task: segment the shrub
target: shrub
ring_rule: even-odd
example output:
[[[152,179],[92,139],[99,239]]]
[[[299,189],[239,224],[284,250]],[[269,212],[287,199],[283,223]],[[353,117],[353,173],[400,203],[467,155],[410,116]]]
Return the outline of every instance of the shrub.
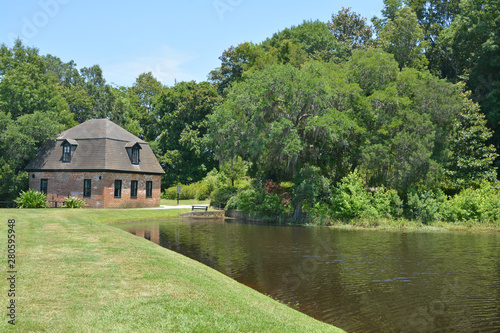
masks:
[[[433,191],[428,190],[420,192],[411,191],[408,195],[408,203],[410,218],[418,220],[425,224],[429,223],[429,222],[438,220],[442,218],[442,211],[446,202],[446,196],[440,189]]]
[[[227,210],[232,209],[237,209],[246,215],[254,217],[264,218],[268,220],[278,220],[285,215],[285,209],[282,198],[276,193],[268,193],[263,189],[249,188],[251,189],[244,190],[233,196],[229,199],[225,209]]]
[[[197,182],[193,184],[187,185],[181,185],[181,192],[179,196],[180,201],[181,200],[188,200],[197,199],[199,190],[199,186]],[[163,192],[162,198],[172,200],[176,200],[177,198],[177,186],[173,186],[163,191],[165,192]]]
[[[312,207],[319,202],[329,202],[331,194],[330,188],[331,188],[329,179],[321,175],[319,167],[313,166],[306,164],[294,178],[295,186],[293,193],[294,203],[302,202],[307,207]]]
[[[25,192],[23,190],[18,197],[14,200],[19,208],[43,208],[47,207],[48,202],[45,193],[40,192],[33,189],[31,189]]]
[[[213,201],[219,203],[223,207],[225,207],[228,202],[232,196],[233,197],[237,193],[237,189],[238,188],[227,185],[223,185],[219,187],[212,193],[211,197]]]
[[[310,216],[309,221],[317,225],[327,225],[331,224],[331,220],[330,215],[331,206],[329,204],[322,202],[318,202],[320,203],[316,203],[310,210],[309,213]]]
[[[372,195],[371,199],[371,203],[374,208],[379,214],[380,216],[390,218],[392,217],[395,218],[401,217],[403,214],[403,202],[399,196],[396,190],[388,190],[382,187],[377,189]]]
[[[278,218],[283,214],[284,210],[282,205],[282,201],[278,195],[274,193],[264,193],[262,198],[262,202],[259,203],[255,208],[258,215],[263,217]]]
[[[206,188],[208,195],[214,191],[218,188],[223,185],[228,185],[229,180],[225,173],[221,171],[221,172],[214,168],[213,170],[208,173],[207,173],[206,177],[202,180],[199,182],[203,183]]]
[[[335,189],[334,189],[331,201],[332,201],[332,211],[334,216],[340,218],[346,218],[350,219],[357,218],[378,218],[379,214],[376,209],[372,206],[371,193],[367,192],[365,182],[357,171],[355,171],[344,177]]]
[[[491,183],[484,181],[478,189],[469,188],[464,190],[457,194],[446,203],[443,215],[445,220],[452,222],[459,221],[467,221],[476,220],[480,222],[495,222],[500,221],[500,190],[494,187]]]
[[[248,215],[253,216],[255,212],[256,207],[259,203],[259,193],[255,189],[251,188],[240,192],[236,195],[232,196],[228,201],[226,206],[226,210],[235,209],[239,210]]]
[[[359,173],[355,171],[344,177],[333,191],[332,200],[332,215],[337,218],[358,219],[377,219],[382,217],[393,218],[401,217],[403,213],[403,202],[395,190],[389,190],[382,187],[377,189],[373,192],[367,191],[365,182]]]
[[[64,203],[66,208],[82,208],[87,206],[87,204],[85,200],[77,198],[78,197],[70,197],[64,199]]]

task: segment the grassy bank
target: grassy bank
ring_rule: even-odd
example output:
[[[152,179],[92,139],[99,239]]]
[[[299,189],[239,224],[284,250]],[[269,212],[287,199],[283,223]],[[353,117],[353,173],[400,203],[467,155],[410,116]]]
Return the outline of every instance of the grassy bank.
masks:
[[[157,219],[176,215],[184,210],[80,210],[58,209],[27,210],[4,210],[0,211],[0,244],[4,244],[4,259],[7,255],[7,219],[16,218],[16,324],[13,328],[7,322],[8,318],[4,315],[0,325],[0,331],[101,332],[111,331],[128,332],[341,332],[335,327],[322,323],[273,300],[197,262],[158,246],[151,242],[105,224],[135,220]],[[3,260],[1,290],[4,314],[9,301],[8,292],[6,260]]]
[[[342,229],[384,230],[393,231],[401,230],[402,231],[462,231],[485,232],[500,232],[500,225],[493,223],[484,223],[476,221],[466,221],[450,223],[451,222],[435,221],[425,224],[418,221],[402,219],[379,219],[375,220],[352,220],[348,222],[336,221],[329,222],[329,227],[333,228]]]

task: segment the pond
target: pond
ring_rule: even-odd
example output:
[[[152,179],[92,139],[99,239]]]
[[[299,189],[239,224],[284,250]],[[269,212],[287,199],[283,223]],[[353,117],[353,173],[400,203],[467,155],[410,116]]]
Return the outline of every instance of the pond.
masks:
[[[334,230],[328,228],[260,225],[243,223],[232,220],[221,221],[207,220],[179,220],[164,221],[166,222],[123,224],[117,226],[205,264],[248,286],[283,302],[313,317],[351,332],[500,332],[500,233],[404,232]]]

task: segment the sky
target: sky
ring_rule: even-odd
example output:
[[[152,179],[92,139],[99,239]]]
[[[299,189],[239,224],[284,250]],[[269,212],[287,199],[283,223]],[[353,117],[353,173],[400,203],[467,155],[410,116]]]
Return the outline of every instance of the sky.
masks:
[[[306,1],[280,0],[163,0],[120,1],[90,0],[24,0],[20,1],[0,0],[0,43],[12,47],[15,39],[20,38],[24,45],[38,48],[42,55],[49,54],[59,57],[63,62],[75,61],[78,68],[99,65],[107,82],[117,86],[132,86],[139,74],[149,71],[165,85],[171,86],[177,81],[205,81],[209,72],[220,66],[220,54],[231,46],[246,42],[259,43],[281,30],[301,24],[305,20],[317,20],[328,23],[332,15],[347,6],[369,20],[374,16],[380,16],[384,0],[310,0]]]

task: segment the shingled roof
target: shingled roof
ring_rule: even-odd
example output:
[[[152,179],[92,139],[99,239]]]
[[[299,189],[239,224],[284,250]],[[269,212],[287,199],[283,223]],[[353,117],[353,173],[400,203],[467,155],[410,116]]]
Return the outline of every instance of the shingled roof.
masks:
[[[57,137],[56,141],[48,142],[42,147],[35,158],[26,167],[26,171],[111,171],[156,174],[164,174],[163,170],[147,142],[144,141],[125,130],[108,119],[94,119],[85,122],[63,132]],[[129,150],[137,145],[140,150],[140,159],[138,164],[132,164]],[[63,162],[63,148],[65,144],[71,146],[71,158],[69,162]]]

